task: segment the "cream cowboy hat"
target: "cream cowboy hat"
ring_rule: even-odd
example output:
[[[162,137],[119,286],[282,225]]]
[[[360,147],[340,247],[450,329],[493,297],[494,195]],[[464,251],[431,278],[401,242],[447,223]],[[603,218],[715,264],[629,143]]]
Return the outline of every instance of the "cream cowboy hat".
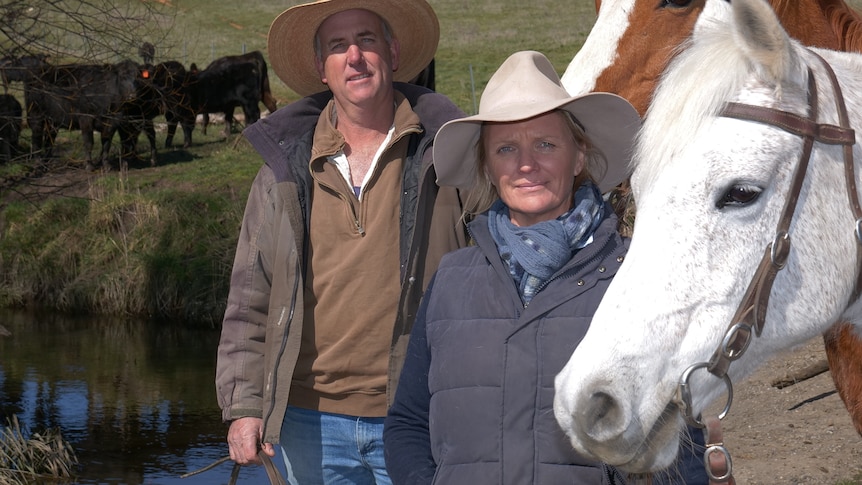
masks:
[[[325,90],[326,86],[321,82],[315,63],[314,40],[317,31],[326,18],[336,13],[353,9],[363,9],[375,13],[386,20],[400,44],[400,60],[398,69],[394,73],[394,81],[410,82],[433,60],[439,41],[439,21],[431,6],[424,0],[320,0],[315,2],[297,5],[282,12],[271,24],[268,36],[268,53],[272,68],[278,77],[290,88],[303,97]]]
[[[475,149],[483,122],[508,122],[525,120],[559,108],[567,111],[574,115],[591,141],[604,155],[607,161],[605,173],[595,173],[596,168],[591,166],[591,172],[602,192],[610,190],[625,179],[636,133],[640,125],[640,117],[631,104],[622,97],[608,93],[591,93],[573,97],[562,87],[559,77],[551,63],[543,54],[533,51],[521,51],[510,56],[491,77],[480,99],[479,114],[450,121],[442,126],[435,137],[433,152],[434,164],[439,185],[469,189],[475,183],[477,162]]]

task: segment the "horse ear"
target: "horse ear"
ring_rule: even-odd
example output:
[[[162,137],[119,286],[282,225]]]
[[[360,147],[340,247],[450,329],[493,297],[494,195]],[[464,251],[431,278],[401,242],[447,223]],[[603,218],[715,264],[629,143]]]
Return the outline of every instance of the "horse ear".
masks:
[[[731,2],[732,14],[734,16],[733,33],[742,49],[753,62],[763,70],[766,77],[780,85],[782,80],[789,79],[797,80],[795,73],[803,73],[799,68],[802,64],[792,47],[792,42],[769,3],[763,0],[735,0]]]

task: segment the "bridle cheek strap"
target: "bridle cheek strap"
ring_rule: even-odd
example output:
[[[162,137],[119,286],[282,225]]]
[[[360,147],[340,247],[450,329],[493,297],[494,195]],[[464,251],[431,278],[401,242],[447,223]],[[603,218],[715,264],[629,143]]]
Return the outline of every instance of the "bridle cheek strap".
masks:
[[[856,244],[857,277],[850,302],[855,301],[862,290],[862,216],[862,209],[857,192],[853,156],[853,146],[855,142],[855,132],[850,126],[845,103],[836,76],[827,62],[813,51],[809,51],[822,62],[832,84],[839,120],[839,126],[817,123],[818,111],[817,86],[813,71],[808,68],[808,87],[809,116],[805,117],[776,109],[728,102],[720,116],[757,122],[774,126],[803,138],[803,149],[789,188],[783,209],[777,225],[775,239],[767,247],[759,265],[731,322],[725,339],[710,359],[708,370],[718,377],[724,377],[732,361],[740,357],[750,342],[752,329],[758,337],[763,328],[772,286],[778,273],[785,265],[790,249],[789,229],[809,164],[814,142],[843,145],[845,181],[850,205],[856,220]]]

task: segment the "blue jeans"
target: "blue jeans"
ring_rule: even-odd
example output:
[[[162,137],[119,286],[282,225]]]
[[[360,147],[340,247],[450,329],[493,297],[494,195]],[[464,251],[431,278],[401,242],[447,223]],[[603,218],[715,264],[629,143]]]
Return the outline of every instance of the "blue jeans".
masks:
[[[368,418],[326,413],[289,406],[282,426],[280,443],[290,485],[368,484],[391,485],[385,466],[382,435],[384,418]]]

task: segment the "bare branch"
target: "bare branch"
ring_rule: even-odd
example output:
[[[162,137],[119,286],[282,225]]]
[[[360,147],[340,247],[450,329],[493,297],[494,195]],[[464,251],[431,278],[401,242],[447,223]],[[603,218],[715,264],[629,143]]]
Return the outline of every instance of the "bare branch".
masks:
[[[114,62],[124,59],[137,59],[141,45],[145,42],[165,48],[166,35],[172,25],[175,12],[156,2],[133,2],[117,0],[0,0],[0,56],[47,55],[57,63],[66,62]]]

